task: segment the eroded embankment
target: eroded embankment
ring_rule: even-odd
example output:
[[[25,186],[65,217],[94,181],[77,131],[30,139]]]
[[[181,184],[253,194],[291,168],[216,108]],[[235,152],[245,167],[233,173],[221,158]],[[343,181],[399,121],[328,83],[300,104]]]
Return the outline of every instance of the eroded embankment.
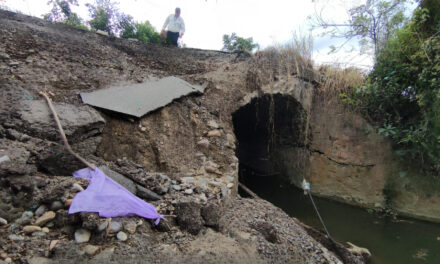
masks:
[[[254,62],[245,54],[231,54],[213,51],[167,48],[108,37],[0,10],[0,122],[1,157],[9,157],[0,164],[0,216],[3,220],[0,235],[2,258],[18,263],[51,262],[67,262],[118,263],[122,262],[181,263],[203,262],[208,263],[339,263],[336,256],[307,234],[305,230],[279,209],[264,201],[244,199],[234,196],[237,189],[238,160],[235,156],[235,139],[232,126],[232,113],[247,101],[246,95],[259,90],[261,86]],[[39,94],[40,89],[47,91],[53,99],[72,148],[94,164],[106,167],[107,171],[129,190],[151,203],[163,214],[176,216],[169,217],[158,226],[137,217],[103,220],[93,213],[67,214],[69,200],[79,191],[87,186],[87,182],[74,180],[70,173],[84,166],[65,152],[50,114]],[[160,77],[174,75],[194,84],[208,83],[205,95],[183,98],[138,120],[96,110],[81,103],[78,93],[103,88],[120,81],[142,82],[151,76]],[[354,264],[362,262],[351,255]]]

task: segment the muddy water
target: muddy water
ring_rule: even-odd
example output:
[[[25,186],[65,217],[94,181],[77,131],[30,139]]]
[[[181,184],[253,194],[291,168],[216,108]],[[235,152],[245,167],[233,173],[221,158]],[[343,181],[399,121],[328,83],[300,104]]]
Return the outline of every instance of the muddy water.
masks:
[[[373,255],[370,263],[379,264],[431,264],[440,263],[440,225],[411,219],[393,219],[389,217],[382,217],[376,214],[367,212],[367,210],[328,200],[323,198],[313,197],[330,233],[335,240],[342,242],[350,241],[356,245],[368,248]],[[288,214],[313,227],[322,230],[321,224],[315,213],[309,198],[303,194],[302,190],[278,180],[274,177],[260,177],[241,174],[240,179],[244,184],[260,196],[281,208]]]

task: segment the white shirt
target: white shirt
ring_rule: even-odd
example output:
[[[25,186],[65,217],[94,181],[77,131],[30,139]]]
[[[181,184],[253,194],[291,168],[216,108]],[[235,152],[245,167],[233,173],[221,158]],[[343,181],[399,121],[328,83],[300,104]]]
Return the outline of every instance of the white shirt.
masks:
[[[183,35],[185,31],[185,25],[183,20],[180,16],[176,18],[174,14],[172,14],[168,16],[164,24],[162,29],[165,30],[168,25],[168,31],[174,32],[178,32]]]

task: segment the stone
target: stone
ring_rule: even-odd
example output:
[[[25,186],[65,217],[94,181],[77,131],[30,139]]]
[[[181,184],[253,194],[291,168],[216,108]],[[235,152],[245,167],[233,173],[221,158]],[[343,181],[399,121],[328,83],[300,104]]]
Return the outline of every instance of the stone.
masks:
[[[47,233],[42,231],[35,231],[37,232],[33,232],[32,235],[34,237],[43,237],[47,236]]]
[[[128,239],[128,235],[125,233],[121,231],[119,232],[118,232],[116,236],[118,240],[125,241]]]
[[[207,133],[207,136],[210,137],[221,137],[221,135],[222,135],[220,130],[216,129],[214,130],[212,130]]]
[[[232,183],[228,183],[227,186],[227,188],[231,188],[235,185]]]
[[[122,223],[118,221],[112,220],[114,221],[111,221],[109,229],[109,233],[116,233],[122,230]]]
[[[45,213],[36,220],[34,224],[38,226],[42,226],[49,222],[53,220],[56,216],[55,212],[51,211],[49,211]]]
[[[212,128],[213,129],[218,129],[219,127],[218,123],[217,122],[213,120],[209,120],[207,123],[208,127]]]
[[[65,207],[70,207],[71,203],[72,205],[73,199],[67,199],[64,204]]]
[[[197,142],[197,145],[202,147],[208,149],[210,144],[209,140],[205,138],[206,139],[202,139]]]
[[[144,199],[152,201],[156,201],[161,199],[161,197],[157,194],[154,192],[143,187],[139,185],[136,185],[137,191],[136,190],[136,195],[141,198]]]
[[[125,222],[124,223],[124,231],[125,229],[128,233],[133,234],[136,232],[137,227],[137,223],[133,221],[129,221],[129,220]]]
[[[7,53],[1,52],[0,53],[0,59],[6,60],[11,58],[10,57]]]
[[[0,217],[0,226],[7,225],[8,223],[9,222],[5,219]]]
[[[24,237],[19,235],[13,234],[12,234],[8,236],[9,239],[15,241],[20,241],[24,240]]]
[[[91,232],[85,229],[79,229],[77,230],[76,230],[74,235],[76,243],[84,243],[89,241],[91,236]]]
[[[172,188],[177,191],[180,191],[181,190],[181,186],[179,185],[172,185]]]
[[[32,233],[37,231],[41,231],[41,227],[40,226],[36,226],[28,225],[29,226],[24,226],[22,230],[23,230],[24,233]]]
[[[12,263],[12,259],[9,257],[5,259],[5,262],[8,263]]]
[[[218,172],[216,168],[211,166],[205,166],[204,168],[206,172],[210,173],[217,174]]]
[[[205,193],[202,193],[198,196],[200,197],[198,198],[204,202],[208,201],[207,200],[206,194]]]
[[[82,186],[77,183],[74,183],[72,186],[72,190],[76,191],[77,192],[83,191],[84,189]]]
[[[108,32],[101,30],[97,30],[96,33],[104,36],[109,36]]]
[[[63,208],[64,207],[63,203],[62,203],[59,201],[55,201],[51,203],[50,209],[53,211],[58,211],[58,210]]]
[[[99,246],[91,245],[86,245],[82,250],[87,254],[91,256],[95,255],[100,248]]]
[[[0,163],[7,162],[5,161],[10,161],[10,159],[8,155],[2,155],[4,156],[0,157]]]
[[[208,186],[208,181],[210,181],[206,178],[200,177],[198,177],[196,183],[196,185],[203,188],[207,188]]]
[[[181,177],[180,179],[181,183],[188,184],[193,184],[195,180],[194,181],[194,177]]]
[[[221,189],[221,193],[223,198],[228,197],[229,195],[229,191],[227,187],[226,186],[222,186]]]
[[[351,247],[347,248],[349,252],[350,252],[355,255],[361,256],[365,259],[367,259],[371,257],[371,253],[370,252],[367,248],[359,247],[350,242],[347,242],[347,244]]]
[[[17,219],[16,223],[22,225],[26,225],[30,224],[33,216],[33,213],[30,211],[25,211],[19,219]]]
[[[107,229],[108,223],[109,221],[106,219],[105,221],[98,225],[97,230],[98,232],[102,232]]]
[[[44,227],[40,230],[42,230],[42,232],[49,233],[50,231],[48,227]]]
[[[40,205],[42,206],[39,206],[35,212],[35,216],[39,217],[40,216],[44,214],[48,209],[45,205]]]
[[[232,134],[228,133],[227,132],[226,137],[227,141],[230,146],[235,146],[235,142],[236,140],[234,136]]]
[[[194,192],[193,191],[192,189],[187,189],[183,192],[186,192],[184,193],[190,195]]]

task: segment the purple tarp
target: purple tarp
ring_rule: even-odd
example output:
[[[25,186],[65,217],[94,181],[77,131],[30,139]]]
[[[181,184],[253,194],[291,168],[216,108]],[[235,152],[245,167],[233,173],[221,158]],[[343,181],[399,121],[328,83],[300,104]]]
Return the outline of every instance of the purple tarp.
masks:
[[[145,202],[114,181],[97,168],[94,171],[89,168],[85,168],[75,172],[73,175],[76,178],[81,178],[91,180],[87,188],[87,189],[76,194],[69,209],[69,214],[80,212],[97,212],[102,217],[120,217],[137,215],[149,219],[156,219],[155,224],[157,225],[163,216],[158,214],[154,206]]]

